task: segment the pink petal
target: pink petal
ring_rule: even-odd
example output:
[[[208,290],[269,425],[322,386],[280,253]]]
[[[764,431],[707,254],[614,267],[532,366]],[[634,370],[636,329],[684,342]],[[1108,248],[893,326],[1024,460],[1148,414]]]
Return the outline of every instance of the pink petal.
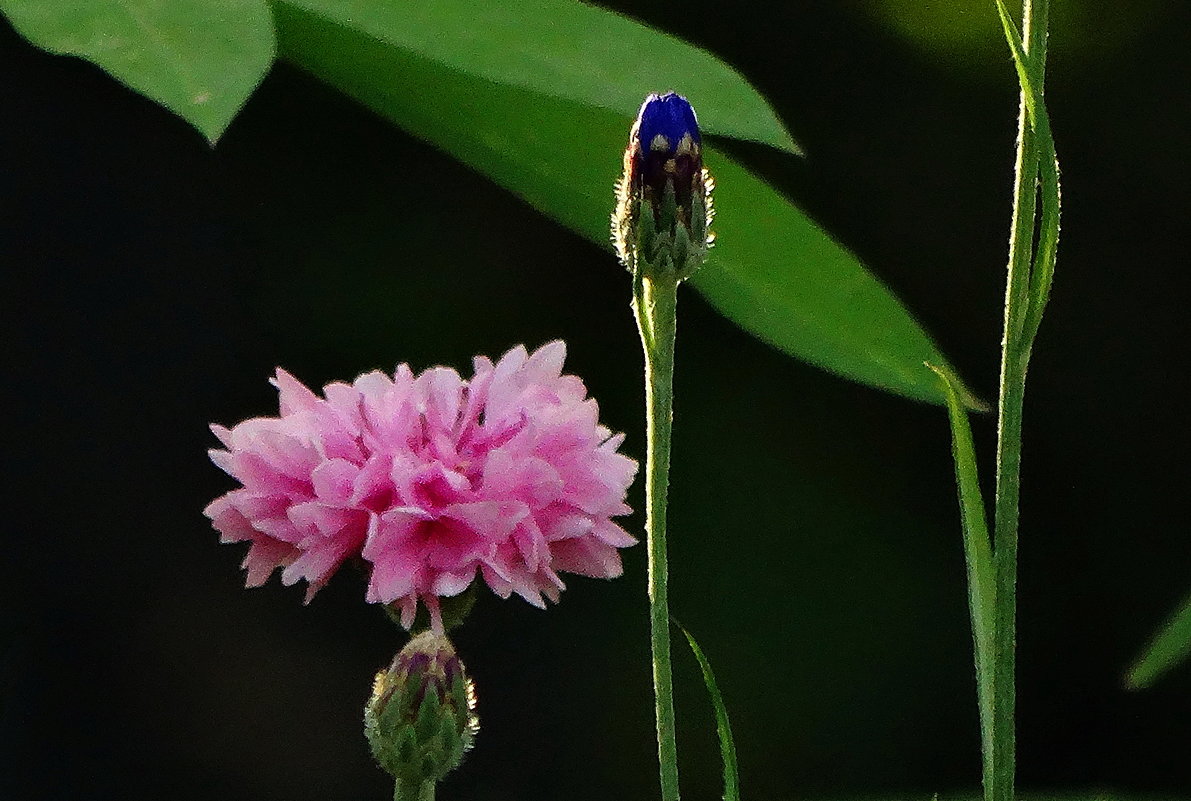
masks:
[[[247,571],[246,587],[251,588],[262,586],[276,568],[286,566],[296,558],[299,552],[291,546],[271,539],[262,537],[253,542],[242,563],[242,568]]]
[[[453,430],[463,405],[463,381],[456,371],[448,368],[436,367],[428,370],[421,374],[416,381],[421,413],[425,416],[426,422],[431,429],[446,430]]]
[[[354,493],[354,483],[361,470],[354,464],[342,459],[329,459],[316,467],[312,473],[311,478],[315,496],[328,503],[345,505],[350,502]]]
[[[456,574],[445,572],[438,575],[432,585],[431,591],[436,595],[444,597],[449,597],[457,595],[467,589],[476,575],[474,567],[470,574]]]
[[[637,540],[626,532],[623,528],[607,519],[597,521],[591,533],[602,542],[616,548],[625,548],[636,544]]]
[[[595,578],[614,578],[620,575],[623,571],[619,553],[615,548],[591,537],[561,540],[551,545],[552,565],[554,569]]]
[[[217,424],[210,424],[209,428],[219,441],[227,448],[231,448],[231,431],[224,426]]]
[[[274,378],[269,381],[278,389],[280,410],[283,416],[299,411],[312,409],[320,402],[318,397],[307,387],[282,368],[278,367]]]
[[[360,470],[353,482],[352,491],[349,501],[351,505],[361,508],[373,509],[380,505],[388,505],[392,498],[394,489],[390,474],[393,465],[389,456],[381,454],[373,454]]]
[[[561,498],[566,489],[564,480],[557,470],[547,461],[533,456],[517,456],[504,449],[496,449],[490,453],[483,467],[483,484],[485,493],[491,496],[515,498],[538,507],[544,507]]]
[[[555,340],[538,348],[528,359],[523,369],[527,380],[536,383],[550,384],[560,377],[566,354],[566,344],[561,340]]]

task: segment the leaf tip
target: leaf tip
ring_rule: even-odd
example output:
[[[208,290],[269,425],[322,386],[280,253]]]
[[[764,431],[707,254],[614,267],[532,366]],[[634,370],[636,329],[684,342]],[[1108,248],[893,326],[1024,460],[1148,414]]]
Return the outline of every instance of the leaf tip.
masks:
[[[1128,669],[1122,679],[1121,683],[1122,689],[1128,692],[1137,692],[1151,688],[1169,666],[1156,665],[1152,663],[1152,654],[1148,651],[1140,656]]]
[[[176,111],[179,116],[190,124],[206,141],[209,147],[213,149],[223,137],[242,109],[243,104],[231,110],[226,109],[220,110],[206,108],[199,100],[193,100],[190,108]]]
[[[981,413],[989,413],[993,407],[970,391],[954,371],[948,366],[944,364],[936,364],[924,360],[923,365],[936,374],[944,384],[944,390],[954,393],[962,406],[970,411]]]
[[[781,149],[791,154],[802,158],[806,158],[806,151],[795,141],[790,133],[782,125],[781,130],[781,139],[779,143]]]
[[[961,383],[959,389],[960,398],[964,406],[971,411],[978,413],[985,414],[991,412],[993,408],[991,404],[977,396],[968,390],[966,386]]]

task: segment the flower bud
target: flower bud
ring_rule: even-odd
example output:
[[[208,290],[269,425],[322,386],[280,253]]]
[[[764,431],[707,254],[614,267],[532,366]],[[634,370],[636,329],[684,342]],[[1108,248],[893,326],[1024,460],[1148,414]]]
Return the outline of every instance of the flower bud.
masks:
[[[390,667],[376,675],[372,695],[365,709],[365,733],[374,756],[380,765],[398,781],[399,786],[418,788],[429,782],[436,783],[459,764],[472,743],[479,727],[478,719],[474,712],[476,700],[473,686],[449,639],[443,635],[428,631],[415,636],[397,655]]]
[[[652,94],[646,98],[630,131],[629,143],[624,155],[624,172],[617,186],[617,206],[612,218],[612,236],[619,258],[631,272],[642,268],[654,276],[667,275],[679,280],[689,277],[703,262],[713,239],[709,229],[713,214],[711,195],[714,183],[708,171],[703,167],[701,135],[693,108],[683,96],[670,92],[662,95]]]

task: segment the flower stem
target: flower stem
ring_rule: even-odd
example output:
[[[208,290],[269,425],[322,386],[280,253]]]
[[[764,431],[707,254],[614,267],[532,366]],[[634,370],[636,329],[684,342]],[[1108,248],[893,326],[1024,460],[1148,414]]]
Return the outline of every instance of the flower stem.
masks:
[[[435,793],[436,787],[435,782],[431,781],[422,782],[420,786],[415,788],[415,787],[398,779],[395,783],[394,794],[394,801],[435,801]]]
[[[1031,272],[1040,152],[1037,135],[1027,108],[1027,90],[1024,85],[1020,102],[1013,213],[1008,266],[998,410],[998,429],[993,547],[995,584],[991,787],[985,787],[988,801],[1013,801],[1015,790],[1015,750],[1016,596],[1022,424],[1026,375],[1032,342],[1025,323],[1031,300]],[[1048,0],[1024,0],[1022,36],[1039,91],[1042,82],[1047,30]]]
[[[678,801],[679,794],[675,722],[673,697],[667,580],[666,519],[673,402],[673,380],[676,324],[677,280],[671,277],[651,278],[637,274],[634,280],[634,309],[644,349],[646,390],[646,530],[649,568],[648,575],[653,673],[661,792],[662,801]]]

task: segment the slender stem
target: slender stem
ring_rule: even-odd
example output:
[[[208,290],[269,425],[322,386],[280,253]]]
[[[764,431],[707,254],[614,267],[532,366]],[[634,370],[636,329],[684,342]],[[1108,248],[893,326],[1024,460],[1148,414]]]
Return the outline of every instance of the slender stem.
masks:
[[[1010,801],[1014,798],[1015,752],[1016,593],[1018,538],[1017,526],[1020,477],[1022,410],[1024,398],[1024,364],[1011,356],[1001,397],[997,473],[996,517],[994,554],[995,581],[992,755],[990,801]]]
[[[1049,296],[1057,254],[1061,208],[1061,193],[1058,162],[1043,94],[1046,49],[1045,22],[1047,11],[1041,3],[1037,6],[1042,24],[1035,24],[1031,27],[1036,39],[1030,54],[1004,1],[996,0],[997,9],[1007,41],[1012,52],[1022,89],[1022,98],[1029,113],[1031,127],[1037,138],[1042,202],[1039,240],[1036,245],[1029,290],[1030,300],[1024,326],[1022,346],[1029,349],[1037,333]]]
[[[1022,423],[1026,374],[1031,349],[1022,332],[1030,302],[1030,285],[1039,162],[1038,136],[1031,125],[1024,87],[1020,104],[1013,216],[1008,268],[999,393],[995,515],[993,544],[995,577],[992,784],[986,791],[988,801],[1013,801],[1015,791],[1016,600]],[[1045,51],[1047,0],[1025,0],[1023,4],[1023,38],[1040,87]]]
[[[672,278],[654,279],[638,275],[634,285],[634,307],[645,353],[647,458],[646,471],[646,531],[649,563],[648,580],[658,750],[662,801],[678,801],[679,795],[675,723],[673,696],[667,581],[666,511],[671,439],[677,291],[677,281]]]
[[[435,782],[431,781],[424,782],[417,788],[404,783],[400,780],[396,780],[394,790],[394,801],[435,801],[435,794],[436,786]]]

